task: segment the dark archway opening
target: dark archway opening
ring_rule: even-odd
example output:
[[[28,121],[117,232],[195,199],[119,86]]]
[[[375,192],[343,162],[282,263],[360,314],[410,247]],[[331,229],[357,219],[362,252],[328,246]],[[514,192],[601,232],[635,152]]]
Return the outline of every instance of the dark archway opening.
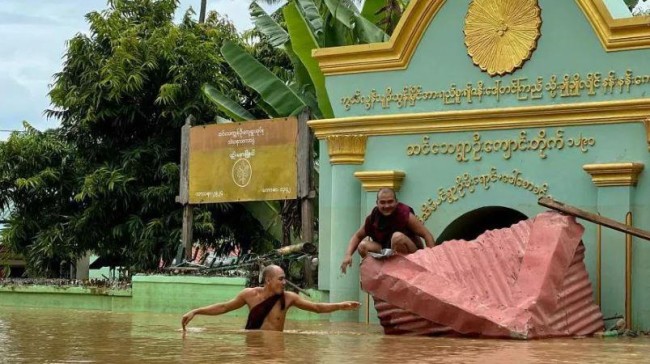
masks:
[[[486,206],[468,212],[462,215],[449,224],[437,238],[438,243],[456,239],[468,240],[472,240],[479,237],[484,231],[509,227],[518,222],[529,218],[519,211],[510,208],[499,206]]]

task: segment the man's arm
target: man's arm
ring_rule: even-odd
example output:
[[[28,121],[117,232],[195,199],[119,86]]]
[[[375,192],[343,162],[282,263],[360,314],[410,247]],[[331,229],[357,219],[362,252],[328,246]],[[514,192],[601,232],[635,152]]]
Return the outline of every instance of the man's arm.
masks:
[[[188,323],[193,319],[195,315],[218,315],[226,313],[236,309],[240,308],[246,304],[245,298],[246,288],[236,296],[236,297],[229,301],[220,303],[217,303],[192,310],[186,313],[182,318],[182,326],[184,332]]]
[[[350,267],[352,263],[352,256],[356,250],[361,241],[366,237],[365,226],[361,226],[352,236],[349,242],[342,262],[340,267],[342,272],[345,274],[348,267]]]
[[[298,308],[307,311],[318,313],[328,313],[340,310],[353,310],[359,307],[359,302],[353,301],[349,301],[334,303],[317,303],[309,301],[303,298],[299,295],[295,293],[291,292],[285,292],[290,300],[290,305],[294,305]]]
[[[418,220],[416,216],[411,213],[409,216],[408,225],[409,229],[410,229],[417,235],[423,238],[425,242],[426,247],[435,247],[435,240],[433,236],[420,220]]]

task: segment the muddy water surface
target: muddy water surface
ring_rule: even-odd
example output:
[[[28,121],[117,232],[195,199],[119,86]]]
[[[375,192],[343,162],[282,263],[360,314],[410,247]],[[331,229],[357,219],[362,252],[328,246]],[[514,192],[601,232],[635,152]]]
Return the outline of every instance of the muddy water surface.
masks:
[[[650,363],[650,338],[596,338],[525,341],[456,338],[410,337],[383,336],[380,326],[361,324],[288,321],[285,333],[263,332],[247,332],[241,329],[245,320],[240,318],[198,316],[184,337],[179,329],[180,315],[10,308],[0,306],[0,363],[285,363],[469,363]]]

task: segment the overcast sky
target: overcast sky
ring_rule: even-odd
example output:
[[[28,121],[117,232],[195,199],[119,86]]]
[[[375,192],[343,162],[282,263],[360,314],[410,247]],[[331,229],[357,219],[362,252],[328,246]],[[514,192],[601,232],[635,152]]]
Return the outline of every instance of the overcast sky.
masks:
[[[22,121],[26,120],[40,130],[58,126],[57,120],[46,120],[42,112],[49,107],[49,99],[47,95],[53,74],[61,70],[62,57],[65,52],[65,42],[79,32],[84,32],[89,29],[84,17],[87,12],[106,9],[106,0],[0,0],[0,131],[0,140],[5,140],[8,136],[7,130],[22,130]],[[240,31],[252,27],[248,12],[249,0],[208,0],[208,10],[215,10],[228,16]],[[179,20],[190,6],[198,13],[201,0],[181,0],[176,16]],[[268,12],[274,10],[265,6]]]

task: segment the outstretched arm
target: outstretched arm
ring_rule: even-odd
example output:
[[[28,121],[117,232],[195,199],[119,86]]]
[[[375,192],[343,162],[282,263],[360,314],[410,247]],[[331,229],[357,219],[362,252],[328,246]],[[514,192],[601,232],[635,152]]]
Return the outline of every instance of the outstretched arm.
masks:
[[[426,247],[435,247],[435,240],[433,236],[420,220],[418,220],[416,216],[412,212],[409,216],[408,227],[417,235],[424,238]]]
[[[317,303],[309,301],[303,298],[299,295],[295,293],[291,292],[286,292],[287,296],[291,299],[291,303],[297,307],[303,310],[318,313],[328,313],[340,310],[353,310],[359,307],[359,302],[353,301],[349,301],[334,303]]]
[[[356,250],[361,241],[366,237],[365,226],[361,226],[352,236],[349,242],[340,268],[343,273],[346,273],[347,268],[351,266],[352,262],[352,256]]]
[[[241,291],[236,297],[229,301],[221,303],[216,303],[212,305],[206,306],[200,308],[194,309],[186,313],[182,318],[182,326],[184,332],[186,329],[186,325],[193,319],[195,315],[218,315],[226,313],[236,309],[240,308],[245,305],[244,292],[246,291]]]

